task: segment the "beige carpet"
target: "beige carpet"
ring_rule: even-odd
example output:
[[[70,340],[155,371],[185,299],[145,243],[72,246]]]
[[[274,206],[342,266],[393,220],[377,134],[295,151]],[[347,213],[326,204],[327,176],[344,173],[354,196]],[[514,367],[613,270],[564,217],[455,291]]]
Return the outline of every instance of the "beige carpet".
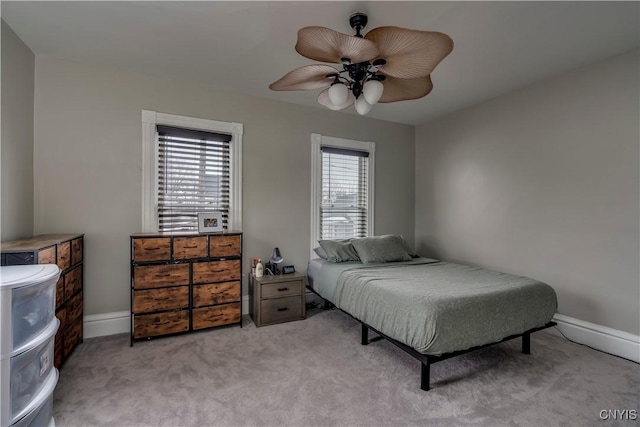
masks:
[[[599,417],[600,410],[638,410],[640,395],[640,365],[581,346],[545,332],[532,334],[532,355],[523,355],[517,340],[432,365],[432,391],[420,391],[420,363],[384,340],[365,346],[360,345],[360,326],[355,320],[336,310],[313,312],[306,320],[258,328],[247,318],[243,328],[233,327],[136,343],[131,349],[126,334],[87,340],[77,348],[63,368],[54,399],[55,420],[58,426],[333,426],[472,425],[476,426],[637,425],[638,421],[604,422]]]

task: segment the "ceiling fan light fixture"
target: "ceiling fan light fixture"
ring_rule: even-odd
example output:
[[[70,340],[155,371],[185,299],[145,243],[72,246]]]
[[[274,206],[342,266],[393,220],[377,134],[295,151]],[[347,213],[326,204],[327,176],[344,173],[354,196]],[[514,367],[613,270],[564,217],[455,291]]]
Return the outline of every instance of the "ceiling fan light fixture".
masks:
[[[366,82],[363,87],[363,94],[365,99],[368,104],[373,105],[377,103],[381,97],[383,93],[384,89],[383,83],[380,81],[375,79],[371,79]]]
[[[330,100],[333,105],[339,106],[344,104],[347,100],[349,92],[348,88],[344,84],[340,82],[335,82],[329,89],[328,95]]]
[[[372,105],[367,102],[364,96],[357,98],[355,102],[355,108],[359,115],[364,115],[368,114],[372,107]]]
[[[443,33],[388,26],[375,28],[365,34],[361,33],[367,23],[367,14],[353,13],[348,21],[356,33],[353,37],[324,27],[313,26],[300,29],[295,49],[299,54],[313,60],[340,64],[342,69],[321,64],[309,65],[293,70],[269,86],[271,90],[297,90],[324,89],[317,97],[318,103],[332,110],[342,110],[354,104],[358,114],[366,115],[375,103],[387,103],[421,98],[429,94],[433,88],[430,75],[434,69],[453,49],[453,42],[450,37]]]

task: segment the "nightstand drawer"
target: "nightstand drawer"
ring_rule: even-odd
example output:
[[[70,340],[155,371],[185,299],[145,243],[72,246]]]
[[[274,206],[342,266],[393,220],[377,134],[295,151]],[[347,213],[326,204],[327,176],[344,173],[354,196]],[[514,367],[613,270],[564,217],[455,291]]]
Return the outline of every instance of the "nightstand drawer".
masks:
[[[71,263],[71,242],[67,241],[57,245],[57,264],[62,271],[66,270],[70,267]]]
[[[265,299],[286,297],[296,295],[300,295],[303,289],[302,280],[297,281],[291,281],[274,283],[264,284],[262,286],[262,298]]]
[[[265,300],[261,301],[261,323],[266,324],[290,321],[291,320],[299,319],[303,317],[302,310],[302,299],[298,296],[293,296],[291,297],[281,298]]]

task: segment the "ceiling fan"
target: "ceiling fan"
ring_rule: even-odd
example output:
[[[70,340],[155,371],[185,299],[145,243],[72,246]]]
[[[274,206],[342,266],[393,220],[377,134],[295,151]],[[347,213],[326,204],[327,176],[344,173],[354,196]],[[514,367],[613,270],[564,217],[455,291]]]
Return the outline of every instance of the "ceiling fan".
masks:
[[[342,110],[354,104],[357,112],[361,115],[367,114],[375,103],[387,103],[421,98],[429,94],[433,87],[430,75],[435,68],[453,49],[453,41],[448,35],[439,32],[423,31],[391,26],[378,27],[362,36],[361,31],[369,21],[366,14],[358,12],[350,16],[349,23],[357,34],[350,36],[324,27],[314,26],[304,27],[298,31],[298,38],[295,48],[298,53],[310,59],[323,62],[342,64],[342,71],[330,65],[317,64],[302,66],[289,72],[269,86],[270,90],[283,91],[324,89],[316,98],[320,104],[332,110]]]

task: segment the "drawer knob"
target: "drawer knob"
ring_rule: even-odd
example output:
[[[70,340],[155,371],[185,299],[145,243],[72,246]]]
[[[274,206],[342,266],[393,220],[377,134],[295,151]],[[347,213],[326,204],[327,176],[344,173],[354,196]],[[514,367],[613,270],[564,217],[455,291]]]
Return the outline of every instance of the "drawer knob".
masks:
[[[278,292],[279,290],[280,292],[289,290],[289,288],[287,287],[283,288],[278,288]]]
[[[286,308],[278,308],[277,311],[279,312],[283,312],[289,310],[289,309],[285,307]]]

